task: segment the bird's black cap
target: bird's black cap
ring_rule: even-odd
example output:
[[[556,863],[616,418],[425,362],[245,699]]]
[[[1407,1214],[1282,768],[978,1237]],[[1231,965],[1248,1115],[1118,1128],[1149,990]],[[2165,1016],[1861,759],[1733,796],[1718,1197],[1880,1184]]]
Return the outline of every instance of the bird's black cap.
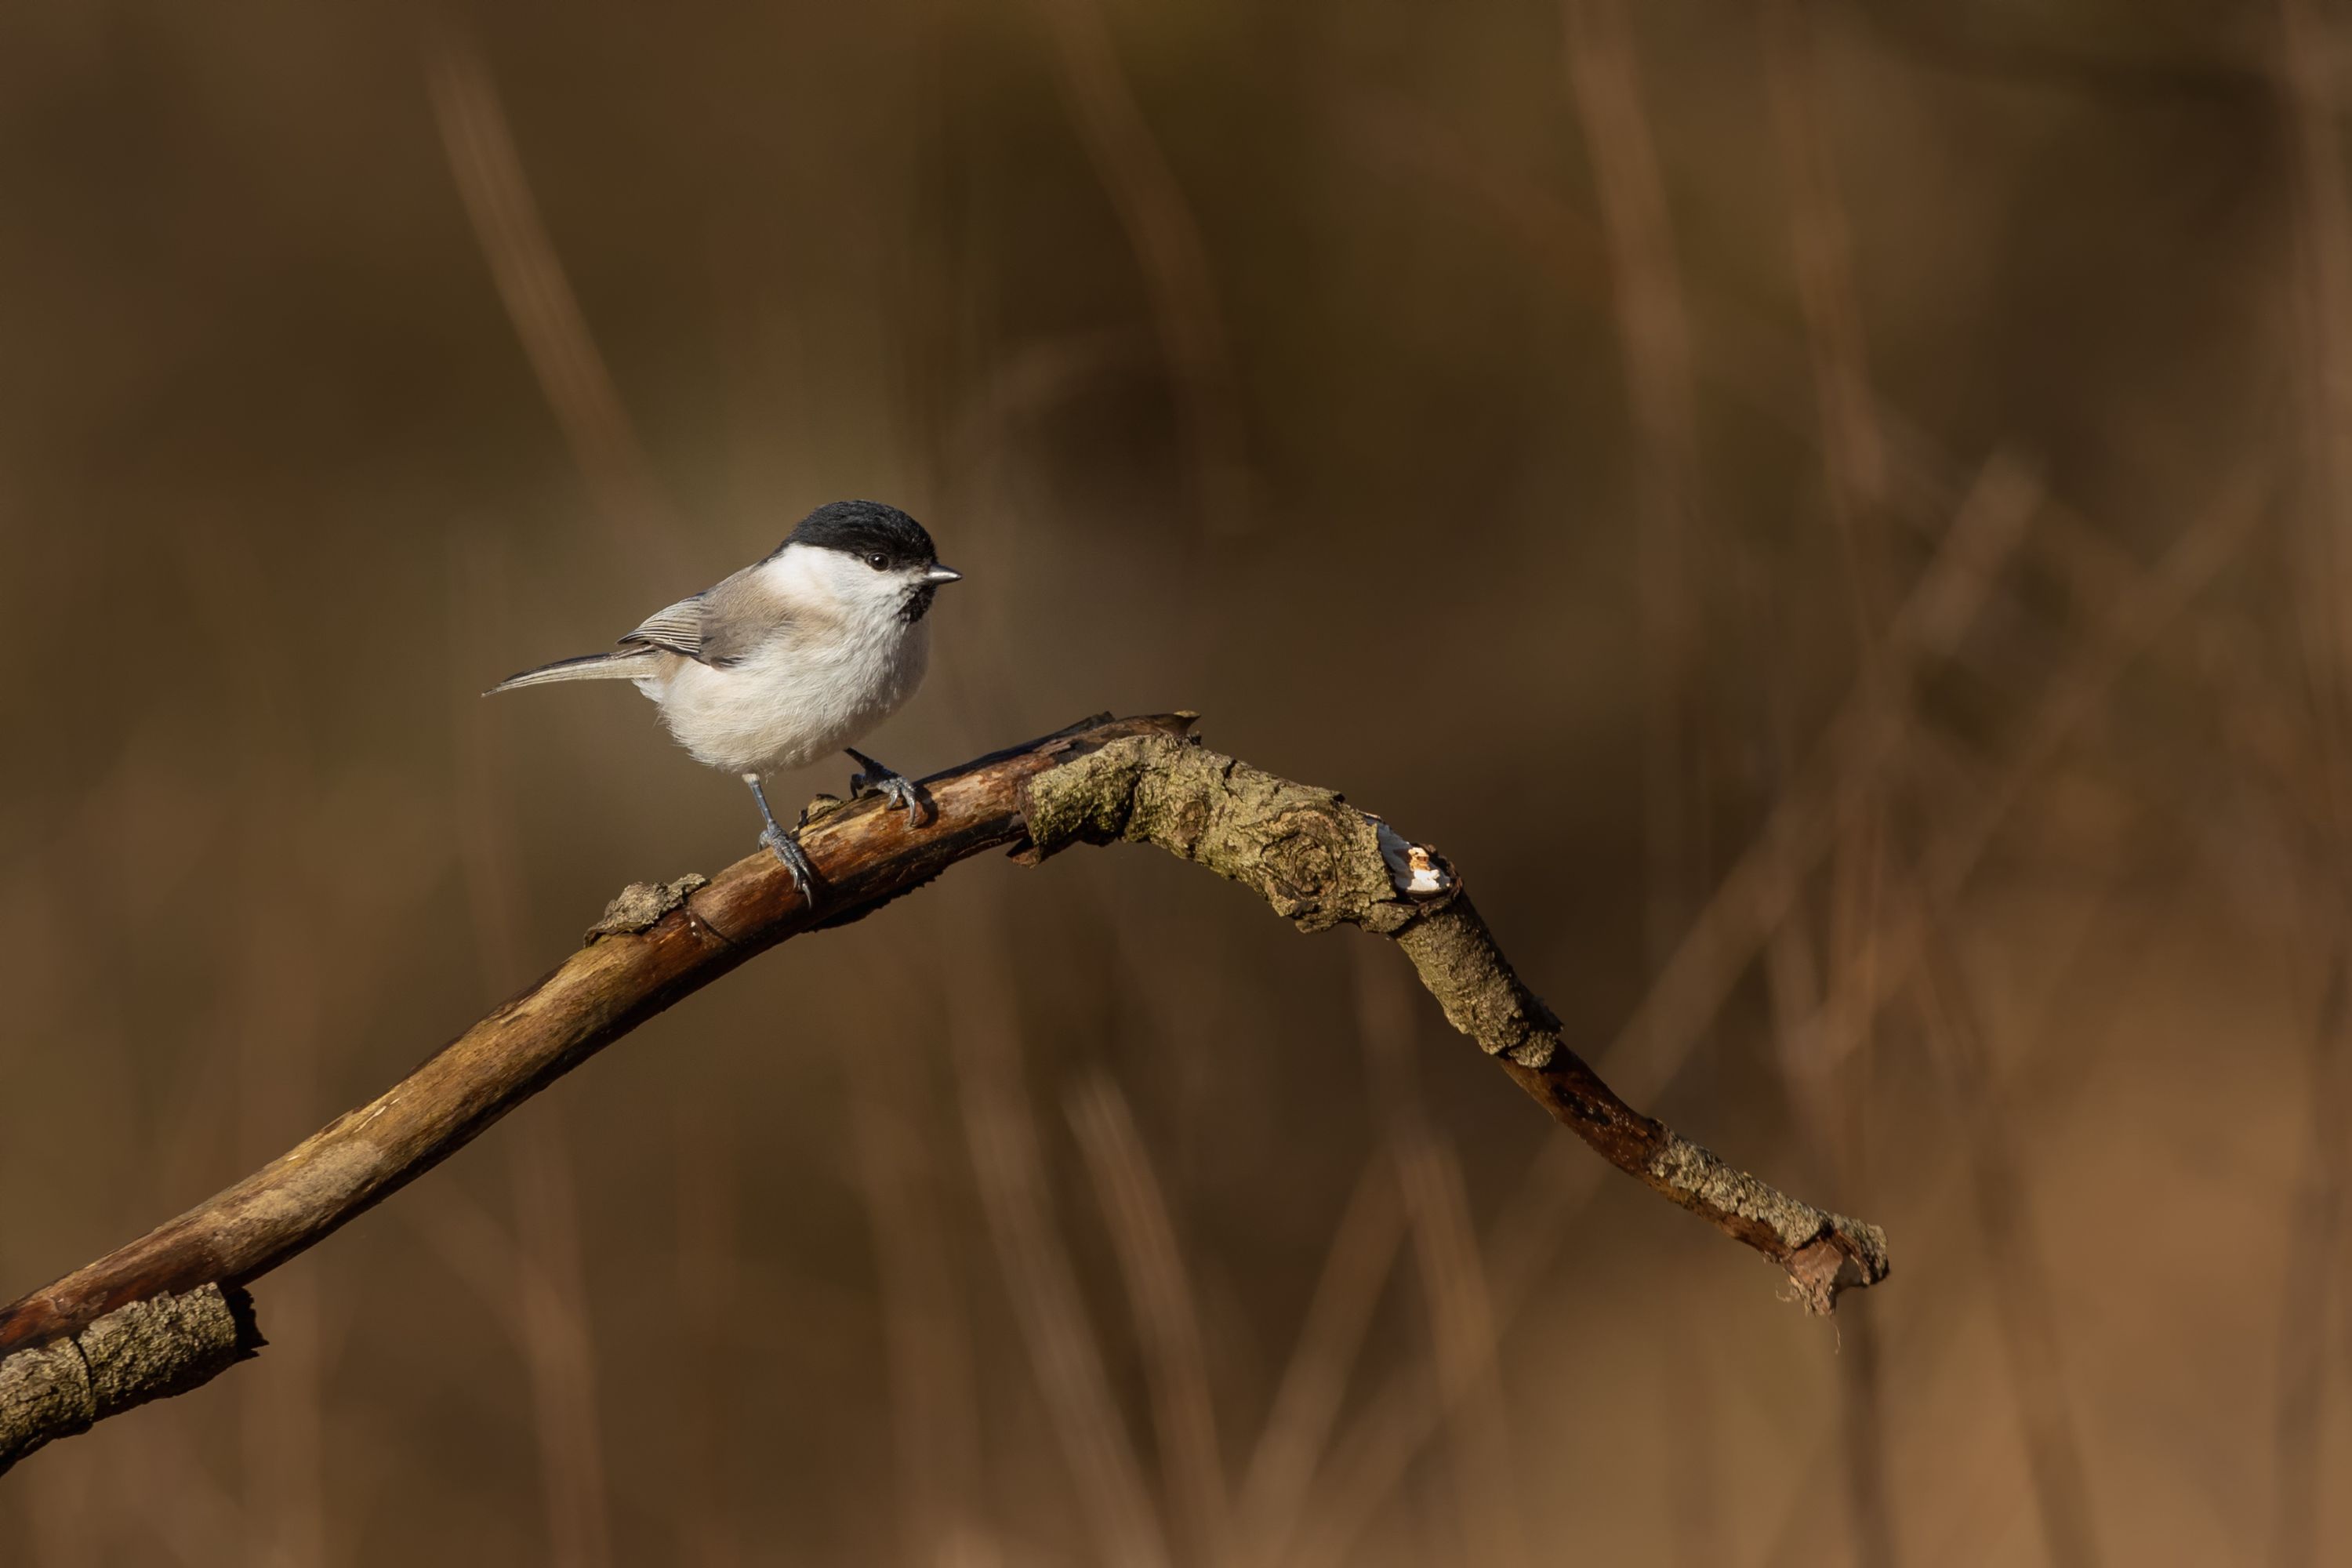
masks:
[[[880,555],[887,568],[934,565],[937,560],[934,543],[925,529],[907,513],[886,504],[866,500],[843,500],[821,506],[802,521],[778,549],[793,544],[842,551],[864,559]]]

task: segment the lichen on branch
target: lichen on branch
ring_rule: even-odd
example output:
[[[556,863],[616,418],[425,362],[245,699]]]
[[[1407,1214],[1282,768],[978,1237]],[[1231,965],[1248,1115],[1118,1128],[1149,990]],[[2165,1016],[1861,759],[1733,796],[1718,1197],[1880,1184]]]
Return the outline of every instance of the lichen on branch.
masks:
[[[1809,1310],[1829,1312],[1839,1291],[1880,1281],[1890,1268],[1883,1233],[1877,1227],[1799,1202],[1625,1105],[1561,1037],[1559,1020],[1518,978],[1453,872],[1432,849],[1412,845],[1334,792],[1297,784],[1211,751],[1191,737],[1151,732],[1124,739],[1027,780],[1023,794],[1034,859],[1079,841],[1150,843],[1257,891],[1274,910],[1309,932],[1349,923],[1397,942],[1453,1026],[1504,1062],[1517,1083],[1620,1169],[1783,1265]]]
[[[1413,917],[1413,907],[1400,895],[1381,850],[1374,822],[1334,792],[1300,784],[1208,750],[1190,738],[1141,734],[1120,741],[1032,778],[1024,792],[1028,832],[1040,858],[1076,841],[1150,843],[1253,889],[1278,913],[1311,933],[1346,922],[1389,934]]]
[[[253,1355],[261,1344],[243,1290],[210,1283],[183,1296],[163,1295],[131,1302],[97,1320],[77,1335],[0,1360],[0,1472],[49,1441],[87,1431],[96,1421],[143,1403],[200,1385],[226,1366]]]

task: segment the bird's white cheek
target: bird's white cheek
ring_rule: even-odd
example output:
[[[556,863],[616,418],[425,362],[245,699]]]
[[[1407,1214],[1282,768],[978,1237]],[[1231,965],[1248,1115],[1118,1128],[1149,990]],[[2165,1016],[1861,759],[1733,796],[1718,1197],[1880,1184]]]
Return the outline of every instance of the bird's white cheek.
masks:
[[[877,572],[861,564],[852,565],[850,575],[840,585],[840,598],[856,612],[869,615],[896,611],[903,602],[906,588],[898,574]]]

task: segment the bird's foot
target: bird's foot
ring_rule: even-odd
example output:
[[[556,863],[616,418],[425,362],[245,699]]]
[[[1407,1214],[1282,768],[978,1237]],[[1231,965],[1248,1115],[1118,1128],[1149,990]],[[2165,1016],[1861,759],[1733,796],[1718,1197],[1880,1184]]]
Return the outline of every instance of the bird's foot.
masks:
[[[920,806],[927,802],[927,797],[916,784],[882,763],[854,750],[845,749],[846,753],[861,765],[862,770],[851,777],[852,799],[878,795],[885,798],[891,807],[904,808],[909,826],[917,825]]]
[[[760,837],[759,843],[771,851],[788,871],[796,890],[804,900],[813,905],[815,900],[814,869],[794,834],[772,823]]]

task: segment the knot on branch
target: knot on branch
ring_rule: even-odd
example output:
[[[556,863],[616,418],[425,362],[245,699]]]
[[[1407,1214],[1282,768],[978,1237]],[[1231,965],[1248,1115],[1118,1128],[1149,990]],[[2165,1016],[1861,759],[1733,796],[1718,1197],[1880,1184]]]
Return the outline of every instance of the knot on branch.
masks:
[[[1257,890],[1275,910],[1307,932],[1349,922],[1391,937],[1455,889],[1454,876],[1432,851],[1407,842],[1336,793],[1288,781],[1209,750],[1192,739],[1142,734],[1122,739],[1034,776],[1024,788],[1024,816],[1034,853],[1043,858],[1075,841],[1150,843]]]
[[[79,1334],[0,1360],[0,1472],[50,1440],[84,1432],[97,1421],[150,1400],[187,1391],[255,1352],[264,1344],[252,1315],[250,1300],[241,1288],[209,1284],[181,1296],[159,1295],[128,1304],[99,1319]]]
[[[698,873],[690,873],[667,884],[638,882],[629,884],[609,902],[600,920],[584,933],[583,945],[593,945],[603,937],[645,931],[686,901],[691,893],[709,884],[709,879]]]

